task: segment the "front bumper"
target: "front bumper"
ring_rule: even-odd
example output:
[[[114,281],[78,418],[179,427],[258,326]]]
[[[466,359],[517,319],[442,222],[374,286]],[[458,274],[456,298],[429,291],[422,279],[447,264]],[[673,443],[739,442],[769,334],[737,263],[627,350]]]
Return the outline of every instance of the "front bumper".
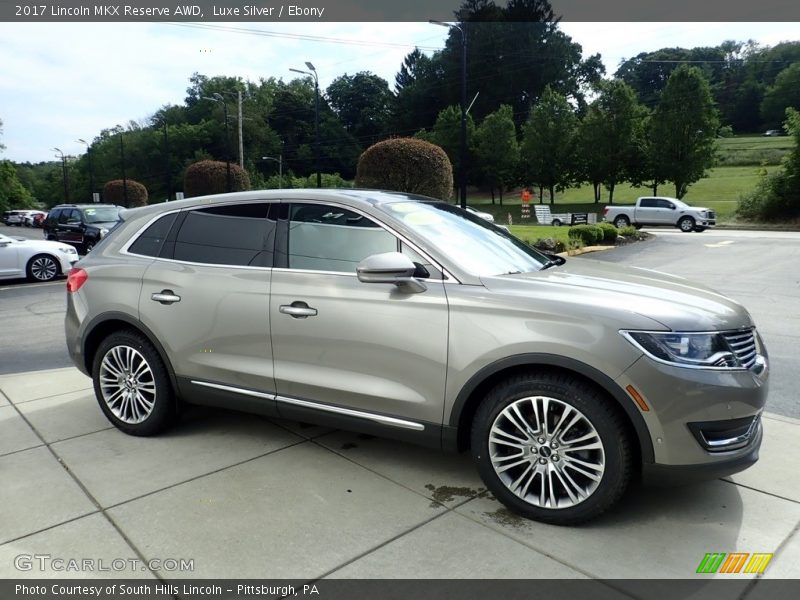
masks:
[[[745,370],[718,370],[690,369],[662,364],[643,355],[616,380],[622,389],[632,386],[644,399],[649,410],[639,410],[649,431],[654,451],[654,461],[642,465],[644,479],[651,483],[699,480],[720,477],[746,469],[756,461],[763,434],[760,417],[766,402],[768,390],[768,370],[765,357],[756,368]]]

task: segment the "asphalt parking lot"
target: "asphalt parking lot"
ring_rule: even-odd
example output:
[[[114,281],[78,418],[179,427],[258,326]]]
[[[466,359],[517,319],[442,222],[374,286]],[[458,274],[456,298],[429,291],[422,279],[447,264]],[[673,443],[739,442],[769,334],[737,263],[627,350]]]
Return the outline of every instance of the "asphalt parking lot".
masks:
[[[517,518],[486,493],[468,456],[451,455],[390,441],[291,422],[213,410],[192,409],[176,428],[157,438],[132,438],[112,429],[95,404],[90,380],[71,367],[41,371],[34,357],[28,371],[0,376],[0,579],[54,577],[209,578],[291,579],[305,582],[329,578],[536,579],[618,579],[613,588],[623,597],[648,598],[634,579],[687,578],[702,586],[709,578],[745,581],[740,591],[748,598],[757,598],[765,580],[800,577],[800,487],[793,458],[800,455],[800,421],[776,412],[797,402],[790,383],[799,323],[796,308],[798,277],[793,271],[800,238],[770,245],[716,233],[661,236],[655,241],[597,254],[592,259],[634,263],[700,279],[742,301],[751,310],[772,352],[773,391],[764,420],[765,436],[761,460],[754,468],[729,478],[676,489],[644,489],[635,485],[616,510],[583,527],[559,528]],[[0,291],[0,319],[56,319],[55,298],[47,300],[50,288],[5,286]],[[697,566],[708,552],[774,553],[764,575],[696,575]],[[35,562],[28,571],[19,556],[126,561],[120,571],[81,570],[69,572]],[[26,335],[0,331],[1,365]],[[53,314],[37,316],[26,307],[51,306]],[[172,561],[192,561],[191,569],[171,570]],[[53,346],[63,343],[61,329],[49,331]],[[785,369],[785,387],[777,380]]]

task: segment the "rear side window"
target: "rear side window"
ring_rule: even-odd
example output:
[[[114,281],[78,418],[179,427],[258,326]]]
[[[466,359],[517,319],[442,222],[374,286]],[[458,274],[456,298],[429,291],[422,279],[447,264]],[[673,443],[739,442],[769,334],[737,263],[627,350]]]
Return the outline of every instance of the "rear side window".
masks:
[[[154,257],[159,255],[165,240],[176,218],[178,213],[173,213],[162,217],[149,226],[137,239],[129,248],[128,252],[135,254]]]
[[[213,207],[189,211],[182,224],[175,240],[173,259],[199,263],[239,266],[250,266],[271,267],[274,241],[275,221],[269,218],[270,203],[246,203]]]

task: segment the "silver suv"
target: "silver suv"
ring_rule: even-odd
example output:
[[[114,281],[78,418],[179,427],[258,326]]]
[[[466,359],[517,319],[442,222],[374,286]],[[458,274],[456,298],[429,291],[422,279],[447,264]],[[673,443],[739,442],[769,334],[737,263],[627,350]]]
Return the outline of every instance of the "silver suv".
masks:
[[[760,415],[767,397],[767,357],[748,312],[734,301],[684,279],[650,271],[543,255],[487,221],[448,204],[399,193],[358,190],[279,190],[210,196],[122,211],[122,222],[69,274],[66,338],[74,364],[92,377],[99,405],[112,424],[130,435],[154,435],[173,421],[182,403],[212,405],[403,439],[450,450],[471,450],[485,484],[497,498],[521,515],[550,523],[573,524],[593,518],[615,504],[635,474],[656,482],[718,477],[745,469],[757,460],[762,434]]]

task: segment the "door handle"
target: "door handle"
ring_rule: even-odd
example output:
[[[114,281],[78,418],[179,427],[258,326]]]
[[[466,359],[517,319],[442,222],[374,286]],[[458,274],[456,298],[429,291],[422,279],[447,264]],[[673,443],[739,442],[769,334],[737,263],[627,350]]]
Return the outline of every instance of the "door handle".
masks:
[[[289,305],[279,305],[279,312],[285,314],[292,316],[294,318],[305,318],[309,316],[316,316],[318,313],[317,309],[309,307],[305,302],[296,301]]]
[[[168,305],[173,303],[180,302],[181,297],[177,295],[171,290],[166,289],[158,293],[153,293],[151,296],[151,300],[159,302],[164,305]]]

